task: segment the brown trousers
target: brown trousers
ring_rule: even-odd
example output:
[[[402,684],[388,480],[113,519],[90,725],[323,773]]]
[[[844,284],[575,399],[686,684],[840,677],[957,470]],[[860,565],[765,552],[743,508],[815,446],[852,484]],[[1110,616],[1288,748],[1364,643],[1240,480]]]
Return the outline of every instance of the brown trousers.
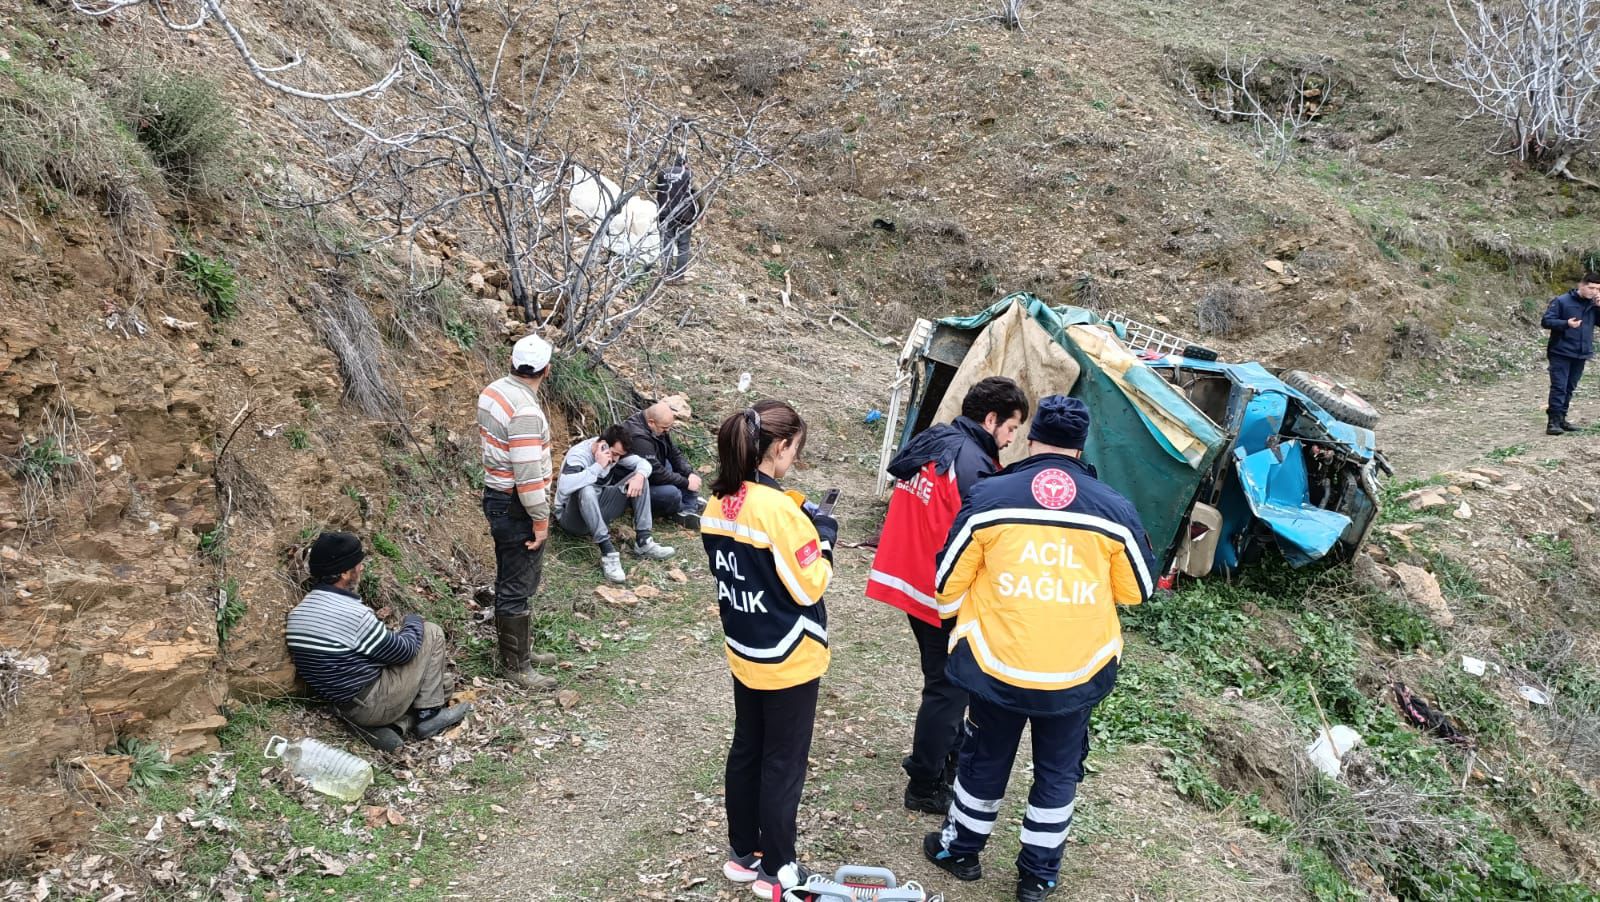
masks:
[[[422,646],[409,662],[384,668],[378,679],[343,709],[344,715],[359,726],[373,727],[392,724],[413,707],[422,708],[442,706],[448,698],[446,679],[447,644],[442,628],[430,622],[424,624]]]

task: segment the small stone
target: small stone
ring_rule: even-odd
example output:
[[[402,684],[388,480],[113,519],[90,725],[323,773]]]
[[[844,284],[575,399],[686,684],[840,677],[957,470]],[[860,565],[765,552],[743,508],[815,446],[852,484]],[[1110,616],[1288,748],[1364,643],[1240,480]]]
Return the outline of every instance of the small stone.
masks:
[[[674,567],[667,571],[666,576],[671,580],[678,583],[688,583],[688,577],[681,569]]]
[[[1453,512],[1453,516],[1457,519],[1462,520],[1470,520],[1473,516],[1473,512],[1469,503],[1463,500],[1459,507]]]

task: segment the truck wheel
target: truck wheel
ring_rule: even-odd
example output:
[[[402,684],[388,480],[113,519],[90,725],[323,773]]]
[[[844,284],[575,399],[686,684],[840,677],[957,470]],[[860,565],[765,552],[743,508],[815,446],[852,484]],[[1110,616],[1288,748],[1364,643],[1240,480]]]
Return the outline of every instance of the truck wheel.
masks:
[[[1370,429],[1374,429],[1381,415],[1363,398],[1345,385],[1321,375],[1293,369],[1282,374],[1280,378],[1285,384],[1302,392],[1336,419],[1354,426]]]
[[[1186,345],[1183,349],[1180,356],[1193,360],[1210,362],[1218,360],[1219,355],[1216,350],[1200,345]]]

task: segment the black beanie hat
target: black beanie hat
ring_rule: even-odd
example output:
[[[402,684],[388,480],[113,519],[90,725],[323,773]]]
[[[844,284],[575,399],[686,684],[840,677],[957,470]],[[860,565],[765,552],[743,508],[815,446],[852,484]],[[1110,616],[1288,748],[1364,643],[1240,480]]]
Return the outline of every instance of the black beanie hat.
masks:
[[[337,576],[352,569],[362,561],[365,557],[359,537],[347,532],[322,532],[311,546],[308,562],[311,576],[316,579],[324,579]]]
[[[1061,395],[1050,395],[1040,400],[1029,434],[1028,439],[1061,448],[1082,450],[1084,446],[1091,419],[1087,406],[1079,399]]]

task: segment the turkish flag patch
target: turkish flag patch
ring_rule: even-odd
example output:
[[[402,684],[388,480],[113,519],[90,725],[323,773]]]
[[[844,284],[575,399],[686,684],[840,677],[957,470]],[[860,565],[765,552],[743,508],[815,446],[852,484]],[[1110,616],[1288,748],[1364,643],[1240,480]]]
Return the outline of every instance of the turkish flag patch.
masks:
[[[821,556],[818,540],[812,540],[800,548],[796,553],[796,557],[797,561],[801,567],[807,568],[814,564]]]

